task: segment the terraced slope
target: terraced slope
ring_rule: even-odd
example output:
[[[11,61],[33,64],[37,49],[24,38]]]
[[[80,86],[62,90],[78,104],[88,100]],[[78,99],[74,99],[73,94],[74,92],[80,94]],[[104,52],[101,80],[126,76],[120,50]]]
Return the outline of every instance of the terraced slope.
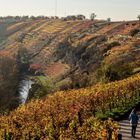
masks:
[[[123,22],[113,22],[109,23],[105,21],[93,21],[89,20],[79,21],[64,21],[59,19],[55,20],[48,20],[40,19],[38,20],[27,21],[23,21],[7,24],[9,23],[0,23],[0,29],[5,34],[0,34],[0,55],[4,55],[9,56],[16,58],[18,54],[18,52],[24,48],[28,59],[27,61],[31,64],[40,64],[42,72],[53,80],[54,84],[64,81],[68,81],[64,84],[70,85],[69,89],[74,86],[83,87],[83,86],[95,84],[101,81],[105,81],[105,82],[123,79],[133,74],[133,70],[140,67],[140,48],[140,32],[138,32],[132,36],[131,34],[132,30],[139,29],[140,27],[139,21]],[[111,77],[111,73],[115,73],[116,77]],[[84,74],[85,76],[82,78],[77,78]],[[124,69],[129,70],[125,73],[123,73]],[[120,65],[123,67],[118,69],[118,65]],[[127,64],[125,63],[127,60]],[[86,78],[86,82],[84,82]]]

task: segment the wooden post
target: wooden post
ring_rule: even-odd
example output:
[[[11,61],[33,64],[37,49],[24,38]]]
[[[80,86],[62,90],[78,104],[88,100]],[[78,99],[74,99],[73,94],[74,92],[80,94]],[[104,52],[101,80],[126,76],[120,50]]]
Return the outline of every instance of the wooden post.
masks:
[[[78,120],[81,128],[82,124],[82,119],[80,111],[78,113]]]
[[[119,128],[117,138],[117,140],[122,140],[122,135],[121,128]]]
[[[31,140],[32,139],[31,134],[31,132],[29,132],[29,136],[28,134],[29,140]]]
[[[112,110],[111,105],[111,101],[109,104],[109,109],[111,113]]]
[[[4,131],[4,140],[7,140],[6,129]]]
[[[108,133],[107,140],[112,140],[112,131],[109,131]]]
[[[122,134],[118,134],[118,140],[122,140]]]

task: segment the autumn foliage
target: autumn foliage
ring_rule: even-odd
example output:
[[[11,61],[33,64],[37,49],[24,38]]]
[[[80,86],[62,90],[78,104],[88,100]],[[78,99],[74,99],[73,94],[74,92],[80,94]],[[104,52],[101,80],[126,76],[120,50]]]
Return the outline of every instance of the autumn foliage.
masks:
[[[54,78],[54,83],[62,79],[62,81],[70,78],[72,84],[70,87],[82,87],[100,82],[105,76],[105,82],[108,82],[125,78],[133,74],[134,69],[139,69],[140,63],[139,58],[140,54],[139,43],[139,33],[137,27],[139,30],[139,22],[115,22],[109,23],[105,21],[89,21],[91,20],[80,21],[44,20],[46,19],[38,20],[29,21],[31,22],[24,21],[11,24],[7,29],[0,45],[1,49],[0,54],[11,59],[0,58],[0,103],[4,102],[4,106],[13,97],[11,93],[15,93],[17,88],[17,74],[15,62],[11,58],[17,56],[17,61],[28,66],[32,62],[29,68],[38,69],[43,66],[44,74],[50,78]],[[119,127],[117,123],[107,118],[111,117],[116,118],[130,109],[140,102],[140,74],[138,74],[129,78],[107,84],[99,84],[93,87],[84,88],[76,90],[62,91],[49,95],[44,100],[34,100],[27,104],[19,107],[19,108],[9,114],[0,117],[0,139],[4,139],[8,140],[19,139],[23,140],[30,139],[36,140],[40,139],[45,140],[100,140],[109,140],[111,139],[116,140],[118,127]],[[101,78],[99,74],[103,75]],[[4,100],[4,96],[7,98]]]
[[[13,138],[24,139],[48,139],[52,140],[57,139],[66,140],[64,139],[74,140],[78,139],[83,140],[92,140],[97,139],[106,140],[112,137],[113,140],[116,140],[118,127],[118,124],[110,119],[105,121],[101,121],[98,116],[99,114],[108,115],[109,118],[110,113],[117,109],[120,110],[124,110],[128,108],[129,104],[134,103],[134,105],[138,103],[140,99],[140,91],[139,93],[140,85],[140,73],[134,76],[124,80],[111,83],[103,85],[97,85],[97,86],[84,89],[77,90],[63,91],[58,92],[52,95],[48,95],[46,99],[40,100],[34,100],[27,104],[20,107],[16,110],[12,112],[7,116],[0,116],[0,138],[15,139]]]
[[[3,112],[3,110],[8,109],[12,109],[16,107],[17,107],[18,103],[15,102],[17,102],[16,95],[15,95],[17,90],[16,90],[18,87],[18,73],[17,66],[15,60],[6,56],[0,56],[0,112]]]

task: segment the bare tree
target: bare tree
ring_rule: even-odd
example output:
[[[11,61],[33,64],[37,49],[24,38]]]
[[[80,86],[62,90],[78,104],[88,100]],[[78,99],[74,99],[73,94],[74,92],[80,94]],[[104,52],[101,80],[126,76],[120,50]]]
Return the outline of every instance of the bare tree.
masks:
[[[137,18],[139,19],[140,22],[140,16],[139,14]]]
[[[98,16],[94,13],[93,12],[90,16],[90,19],[92,20],[96,19],[94,18]]]

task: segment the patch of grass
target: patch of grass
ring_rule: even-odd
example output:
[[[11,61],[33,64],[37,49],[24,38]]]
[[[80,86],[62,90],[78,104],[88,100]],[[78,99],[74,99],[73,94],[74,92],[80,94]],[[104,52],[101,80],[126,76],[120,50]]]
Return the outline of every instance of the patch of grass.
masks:
[[[43,86],[46,86],[48,80],[46,76],[36,76],[35,78],[40,81]]]
[[[134,74],[140,72],[140,67],[136,67],[138,68],[134,68],[132,73]]]
[[[71,80],[68,78],[67,78],[63,80],[57,83],[56,82],[55,89],[58,90],[65,90],[69,88],[71,84]]]
[[[32,76],[34,77],[30,77],[34,83],[33,82],[32,88],[30,92],[31,92],[29,96],[29,99],[36,98],[40,98],[45,96],[53,91],[53,87],[50,79],[45,76]]]
[[[98,119],[105,120],[109,118],[113,118],[113,119],[117,120],[121,118],[123,117],[121,116],[123,116],[129,112],[131,111],[129,110],[131,110],[140,103],[139,98],[138,100],[134,100],[136,101],[130,103],[126,106],[122,108],[123,107],[117,108],[112,109],[111,113],[109,110],[106,110],[104,114],[102,113],[97,113],[96,116]]]

